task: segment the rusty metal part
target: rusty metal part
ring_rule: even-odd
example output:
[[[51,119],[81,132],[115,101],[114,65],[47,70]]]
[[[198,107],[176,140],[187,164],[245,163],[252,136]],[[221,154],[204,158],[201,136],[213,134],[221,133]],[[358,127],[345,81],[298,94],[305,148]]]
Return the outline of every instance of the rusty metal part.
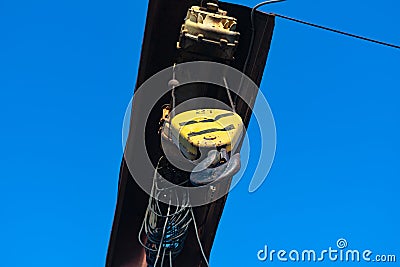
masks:
[[[238,46],[240,33],[236,31],[237,21],[234,17],[227,16],[227,12],[219,8],[217,4],[213,3],[207,3],[207,8],[196,6],[192,6],[188,11],[184,23],[181,28],[179,41],[176,48],[185,50],[186,53],[202,54],[204,52],[210,56],[226,60],[232,60],[237,47]]]

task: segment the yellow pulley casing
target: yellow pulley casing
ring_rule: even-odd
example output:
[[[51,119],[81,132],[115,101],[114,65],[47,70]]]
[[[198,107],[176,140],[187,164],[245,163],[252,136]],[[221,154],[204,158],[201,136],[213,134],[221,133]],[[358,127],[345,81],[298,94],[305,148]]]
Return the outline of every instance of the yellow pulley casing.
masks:
[[[196,159],[199,155],[199,151],[203,149],[205,151],[217,148],[225,148],[228,153],[233,149],[240,140],[243,128],[243,123],[241,117],[236,113],[230,111],[218,109],[199,109],[195,110],[191,110],[180,113],[174,116],[168,124],[169,135],[172,140],[180,149],[187,159]]]

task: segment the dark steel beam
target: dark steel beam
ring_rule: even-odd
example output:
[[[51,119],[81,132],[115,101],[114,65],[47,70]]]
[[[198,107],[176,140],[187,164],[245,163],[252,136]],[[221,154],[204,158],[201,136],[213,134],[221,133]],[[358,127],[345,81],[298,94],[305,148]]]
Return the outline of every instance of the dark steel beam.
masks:
[[[106,262],[106,267],[132,267],[145,266],[145,253],[138,241],[138,233],[142,223],[149,197],[135,182],[129,171],[126,163],[123,158],[120,171],[117,202]],[[193,5],[199,5],[201,1],[185,0],[150,0],[148,10],[138,75],[135,90],[149,78],[156,73],[173,65],[177,54],[176,45],[179,36],[179,32],[188,8]],[[273,16],[256,11],[255,22],[255,40],[246,73],[256,84],[260,85],[269,51],[275,20]],[[209,257],[219,222],[225,205],[226,196],[213,203],[200,207],[194,208],[195,216],[199,225],[200,237],[207,257]],[[251,33],[250,13],[251,9],[243,6],[219,2],[219,6],[239,21],[237,29],[241,34],[235,59],[231,66],[239,70],[243,69],[250,43]],[[200,266],[204,265],[193,227],[190,227],[184,250],[174,263],[174,267]],[[150,115],[145,137],[152,141],[147,148],[155,159],[162,155],[159,143],[159,137],[157,133],[160,114]],[[251,109],[238,98],[236,102],[236,111],[242,118],[247,128],[251,115]],[[161,113],[161,102],[168,103],[168,99],[164,99],[154,108],[159,108]],[[131,126],[131,134],[136,129]],[[134,111],[140,113],[139,109]]]

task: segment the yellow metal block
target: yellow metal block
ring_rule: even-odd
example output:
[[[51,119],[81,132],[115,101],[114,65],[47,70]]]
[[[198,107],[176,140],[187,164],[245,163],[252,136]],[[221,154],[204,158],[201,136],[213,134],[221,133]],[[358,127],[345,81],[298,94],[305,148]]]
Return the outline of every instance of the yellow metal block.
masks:
[[[204,149],[207,150],[215,148],[225,148],[227,152],[230,152],[240,139],[242,133],[243,125],[241,117],[237,114],[226,110],[216,109],[200,109],[198,110],[192,110],[180,113],[173,117],[170,124],[170,135],[174,143],[178,145],[187,158],[194,159],[198,154],[200,149]]]

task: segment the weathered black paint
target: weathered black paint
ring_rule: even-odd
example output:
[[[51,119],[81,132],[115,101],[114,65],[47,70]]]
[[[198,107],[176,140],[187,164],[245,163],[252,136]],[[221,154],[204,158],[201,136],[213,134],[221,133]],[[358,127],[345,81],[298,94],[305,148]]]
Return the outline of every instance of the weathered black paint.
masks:
[[[144,82],[154,74],[173,65],[177,56],[176,43],[178,39],[180,28],[188,8],[193,5],[199,5],[200,1],[186,0],[150,0],[149,5],[137,81],[135,90]],[[149,196],[139,187],[131,176],[124,158],[121,163],[118,191],[118,198],[106,262],[106,267],[139,267],[144,261],[145,253],[137,239],[139,231],[147,205]],[[246,74],[258,85],[260,85],[264,70],[271,42],[275,21],[274,17],[260,12],[256,12],[255,21],[255,40]],[[215,202],[205,206],[194,209],[196,219],[198,223],[201,240],[207,257],[209,256],[226,199],[225,197]],[[250,15],[251,8],[232,4],[220,2],[220,7],[227,11],[229,15],[238,19],[238,25],[237,29],[241,34],[235,58],[231,66],[239,70],[243,69],[250,43],[251,32]],[[184,250],[174,263],[174,267],[183,267],[192,266],[199,267],[204,265],[193,227],[190,227]],[[146,130],[146,138],[152,141],[147,143],[147,149],[151,151],[152,157],[157,158],[161,155],[158,132],[158,124],[161,114],[161,105],[169,102],[168,95],[165,98],[158,102],[155,108],[160,110],[160,113],[154,112],[150,115]],[[251,115],[251,110],[240,98],[235,101],[237,112],[242,118],[247,128]],[[131,134],[134,134],[135,129],[131,127]]]

